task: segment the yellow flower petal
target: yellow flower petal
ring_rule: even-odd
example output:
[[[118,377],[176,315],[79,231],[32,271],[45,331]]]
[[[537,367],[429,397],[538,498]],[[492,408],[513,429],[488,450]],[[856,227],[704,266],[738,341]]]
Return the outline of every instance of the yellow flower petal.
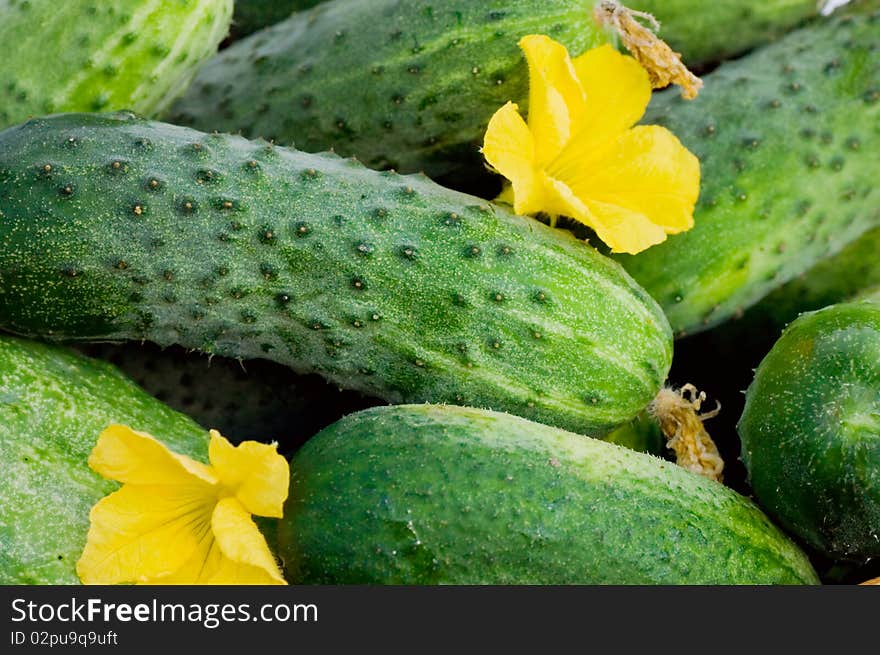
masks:
[[[574,67],[565,47],[545,35],[527,35],[518,42],[525,54],[529,70],[530,93],[529,98],[529,128],[533,134],[535,146],[535,163],[540,167],[554,158],[571,136],[572,126],[580,121],[585,106],[585,95],[583,87],[577,79]]]
[[[167,484],[191,484],[200,482],[211,486],[218,481],[208,467],[185,456],[174,453],[149,434],[135,431],[124,425],[111,425],[99,435],[98,441],[88,460],[89,466],[104,477],[125,483],[158,485]]]
[[[246,511],[236,499],[228,498],[218,503],[211,518],[212,528],[186,563],[175,573],[154,579],[148,582],[163,584],[253,585],[286,584],[262,535]],[[224,546],[233,554],[232,558],[224,551]]]
[[[511,182],[513,189],[512,198],[515,212],[522,214],[541,211],[544,201],[542,179],[535,167],[534,139],[525,122],[518,112],[517,104],[508,102],[494,114],[489,123],[484,139],[483,153],[488,163]]]
[[[274,558],[262,534],[243,505],[235,498],[227,498],[218,503],[212,516],[212,528],[219,548],[225,559],[209,581],[214,584],[286,584]]]
[[[83,554],[77,564],[77,573],[84,584],[111,584],[127,582],[143,582],[175,572],[196,552],[211,528],[212,513],[217,500],[211,486],[196,483],[177,485],[127,485],[99,501],[92,509],[90,516],[91,524]]]
[[[247,441],[235,447],[216,430],[212,430],[209,448],[209,458],[216,473],[225,488],[229,489],[250,513],[262,516],[280,518],[283,514],[283,504],[287,497],[289,481],[289,466],[285,458],[277,453],[277,447],[253,441]]]
[[[547,213],[552,216],[567,215],[590,226],[614,251],[636,253],[664,240],[667,235],[689,229],[693,224],[693,212],[699,192],[700,176],[699,161],[666,129],[654,126],[631,128],[643,115],[651,96],[650,74],[634,58],[622,55],[609,45],[596,48],[572,61],[564,47],[546,36],[528,35],[520,41],[530,69],[530,106],[527,126],[510,102],[498,111],[488,126],[484,151],[489,164],[512,182],[499,199],[510,200],[519,214]]]
[[[591,143],[607,141],[616,137],[635,124],[644,114],[650,100],[652,89],[648,73],[634,58],[621,54],[609,44],[588,51],[572,61],[576,74],[586,93],[586,106],[572,137]],[[578,147],[586,150],[586,143]]]
[[[568,216],[592,228],[603,242],[610,246],[614,252],[638,252],[665,240],[667,235],[662,227],[655,224],[645,215],[621,208],[578,198],[568,186],[557,180],[551,180],[550,185],[553,189],[554,200],[547,206],[552,206],[557,213]]]
[[[638,126],[624,133],[602,150],[601,163],[588,167],[578,163],[590,155],[576,150],[582,143],[574,140],[547,171],[550,176],[561,181],[586,205],[617,207],[645,217],[671,234],[689,229],[693,224],[693,212],[699,194],[700,168],[698,159],[684,147],[676,137],[665,128],[656,126]],[[607,210],[607,220],[598,219],[610,225],[629,225],[628,221],[621,222],[622,212]],[[628,249],[619,251],[634,252]]]
[[[612,252],[635,254],[666,240],[667,232],[660,226],[653,222],[651,217],[637,211],[614,205],[591,201],[587,203],[591,219],[591,225],[596,232],[597,236],[611,248]]]

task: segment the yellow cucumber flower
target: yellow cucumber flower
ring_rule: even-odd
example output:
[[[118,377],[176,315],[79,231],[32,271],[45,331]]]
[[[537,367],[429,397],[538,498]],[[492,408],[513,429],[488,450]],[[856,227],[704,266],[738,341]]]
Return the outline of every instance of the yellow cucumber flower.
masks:
[[[106,478],[124,483],[120,489],[100,500],[92,509],[86,546],[77,566],[77,573],[84,584],[144,583],[149,584],[286,584],[270,549],[250,515],[281,518],[288,491],[289,473],[288,463],[276,450],[276,446],[247,441],[235,447],[215,430],[210,432],[209,466],[171,451],[152,436],[121,425],[112,425],[102,432],[89,458],[90,467]]]
[[[512,183],[501,196],[511,201],[518,214],[546,213],[553,217],[568,216],[590,227],[614,252],[637,253],[666,239],[666,235],[685,231],[693,226],[693,210],[699,194],[700,168],[698,159],[667,129],[657,126],[632,126],[642,118],[651,96],[651,85],[647,71],[633,58],[620,54],[610,44],[593,49],[572,60],[564,46],[543,35],[529,35],[520,40],[529,67],[530,85],[528,124],[523,120],[515,103],[509,102],[492,116],[484,139],[483,154],[490,165]]]

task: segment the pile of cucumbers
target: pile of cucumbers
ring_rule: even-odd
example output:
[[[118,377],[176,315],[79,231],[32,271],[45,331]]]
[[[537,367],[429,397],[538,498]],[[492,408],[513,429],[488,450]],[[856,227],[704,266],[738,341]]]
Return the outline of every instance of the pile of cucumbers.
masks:
[[[489,118],[508,100],[527,108],[528,72],[517,42],[525,34],[548,34],[576,55],[617,38],[593,18],[593,0],[273,0],[108,1],[0,0],[0,125],[0,584],[74,584],[93,504],[117,487],[88,468],[87,457],[105,426],[118,422],[155,435],[175,451],[205,460],[210,427],[236,440],[276,441],[291,461],[291,486],[282,521],[265,530],[291,584],[796,584],[860,581],[875,576],[880,539],[880,0],[856,0],[830,16],[820,15],[815,0],[631,1],[630,8],[655,14],[663,36],[703,77],[705,90],[690,103],[672,89],[656,93],[644,122],[667,126],[701,161],[702,185],[694,228],[638,255],[612,255],[588,233],[554,228],[493,201],[500,181],[487,171],[478,149]],[[676,466],[648,410],[661,388],[689,382],[724,400],[721,419],[706,424],[727,460],[727,486]],[[744,412],[734,399],[748,383]]]

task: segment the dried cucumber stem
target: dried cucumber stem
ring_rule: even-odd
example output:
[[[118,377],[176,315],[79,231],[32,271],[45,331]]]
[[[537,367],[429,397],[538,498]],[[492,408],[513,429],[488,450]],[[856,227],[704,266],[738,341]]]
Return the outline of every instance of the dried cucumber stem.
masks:
[[[649,13],[630,10],[615,0],[603,0],[597,4],[594,10],[594,16],[599,23],[612,27],[620,36],[625,46],[630,52],[647,70],[654,88],[663,88],[671,84],[678,84],[682,89],[683,98],[690,100],[696,97],[703,85],[702,80],[694,75],[681,61],[681,55],[675,52],[661,39],[654,33],[660,29],[660,23]],[[649,23],[650,27],[644,25],[636,19],[641,19]]]
[[[702,403],[706,397],[705,392],[699,392],[692,384],[687,384],[677,391],[669,388],[662,389],[649,407],[652,415],[656,417],[667,440],[667,447],[675,452],[677,465],[703,476],[721,482],[724,463],[715,444],[703,425],[704,421],[717,415],[720,411],[720,403],[710,412],[698,414]]]

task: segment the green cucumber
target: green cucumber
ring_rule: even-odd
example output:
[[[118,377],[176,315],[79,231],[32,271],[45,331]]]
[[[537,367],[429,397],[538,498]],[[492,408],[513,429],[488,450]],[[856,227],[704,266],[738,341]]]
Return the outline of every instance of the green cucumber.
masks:
[[[233,32],[236,37],[242,37],[263,28],[281,21],[289,17],[292,13],[305,10],[318,4],[323,0],[235,0],[235,6],[233,24]]]
[[[63,111],[100,111],[128,109],[147,115],[157,115],[186,88],[199,65],[217,51],[218,44],[227,33],[232,15],[232,0],[178,0],[174,2],[156,2],[152,0],[114,0],[98,2],[91,0],[0,0],[0,42],[6,45],[0,67],[0,128],[20,122],[31,116]]]
[[[775,39],[807,19],[817,15],[818,3],[814,0],[766,0],[762,3],[751,0],[727,0],[723,2],[708,3],[691,0],[631,0],[623,3],[631,9],[651,13],[662,25],[659,35],[678,51],[688,65],[699,67],[722,60]],[[323,0],[236,0],[234,32],[243,36],[287,18],[294,12],[311,8]],[[590,3],[583,1],[584,8],[588,8]]]
[[[609,444],[499,413],[461,407],[420,405],[369,409],[341,420],[309,441],[291,462],[291,487],[279,533],[279,549],[291,582],[307,584],[808,584],[818,581],[807,559],[750,501],[721,485],[692,474],[671,463]]]
[[[644,122],[665,124],[702,160],[703,182],[694,228],[638,255],[617,257],[631,274],[660,302],[678,336],[714,326],[754,304],[769,292],[811,268],[817,261],[836,253],[880,223],[880,157],[880,58],[876,54],[880,29],[880,12],[868,13],[880,4],[872,0],[862,3],[863,13],[821,21],[735,62],[727,63],[705,78],[705,89],[695,101],[683,102],[676,91],[661,93],[654,99]]]
[[[665,452],[666,440],[658,423],[647,411],[643,411],[634,418],[618,427],[603,437],[604,441],[622,446],[640,452],[660,456]]]
[[[192,418],[206,429],[217,429],[234,444],[244,440],[277,441],[281,453],[290,454],[318,431],[346,414],[381,403],[351,391],[344,391],[316,376],[298,376],[284,366],[263,360],[243,362],[221,357],[209,357],[177,347],[162,349],[148,343],[102,344],[82,344],[77,349],[90,356],[108,361],[155,398]],[[646,440],[635,433],[630,440],[635,448]]]
[[[775,336],[802,312],[815,310],[851,299],[868,287],[880,284],[880,262],[877,257],[880,252],[880,227],[866,233],[833,256],[818,262],[813,268],[774,291],[759,303],[747,311],[739,322],[742,328],[762,332],[768,331]]]
[[[855,300],[865,301],[870,302],[880,302],[880,285],[876,286],[865,289],[857,295],[854,299]]]
[[[491,115],[511,98],[524,104],[528,93],[528,72],[517,40],[530,33],[548,33],[576,54],[607,41],[609,35],[595,23],[587,0],[406,0],[339,0],[324,3],[234,44],[205,65],[186,94],[172,109],[170,121],[208,131],[239,132],[246,136],[259,136],[311,152],[332,149],[343,155],[357,155],[367,166],[409,172],[424,171],[433,177],[452,173],[462,165],[479,172],[486,169],[478,148]]]
[[[233,136],[209,134],[123,115],[62,115],[33,121],[0,134],[0,326],[21,334],[73,340],[145,340],[239,358],[266,358],[391,402],[456,402],[505,411],[580,432],[597,435],[633,417],[652,400],[668,373],[672,353],[671,332],[661,309],[617,264],[572,236],[467,195],[444,189],[424,177],[375,172],[331,154],[311,155]]]
[[[593,0],[407,0],[335,0],[294,16],[231,46],[208,63],[170,115],[170,121],[208,131],[242,132],[246,136],[260,136],[309,151],[333,149],[344,155],[355,155],[372,168],[394,168],[402,172],[422,171],[473,188],[473,178],[485,170],[479,147],[491,114],[511,99],[527,109],[527,69],[516,42],[527,33],[548,34],[568,47],[573,56],[610,38],[592,19]],[[770,39],[816,10],[815,0],[727,1],[708,6],[701,0],[636,1],[633,8],[652,10],[666,26],[661,32],[675,47],[705,62]]]
[[[742,454],[756,498],[787,530],[811,546],[832,557],[863,558],[880,555],[880,307],[870,302],[837,305],[804,315],[793,322],[759,366],[747,393],[746,406],[738,426],[742,442]]]
[[[78,584],[75,566],[85,544],[91,506],[118,487],[117,483],[103,478],[89,468],[87,461],[101,431],[114,422],[151,433],[175,451],[206,461],[208,433],[189,419],[152,398],[107,363],[91,360],[62,348],[0,335],[0,518],[0,584]]]
[[[632,9],[650,13],[660,22],[661,28],[658,33],[675,50],[681,53],[683,61],[689,66],[699,68],[731,57],[777,39],[806,20],[817,15],[819,3],[813,0],[724,0],[713,2],[689,0],[630,0],[622,3]]]

